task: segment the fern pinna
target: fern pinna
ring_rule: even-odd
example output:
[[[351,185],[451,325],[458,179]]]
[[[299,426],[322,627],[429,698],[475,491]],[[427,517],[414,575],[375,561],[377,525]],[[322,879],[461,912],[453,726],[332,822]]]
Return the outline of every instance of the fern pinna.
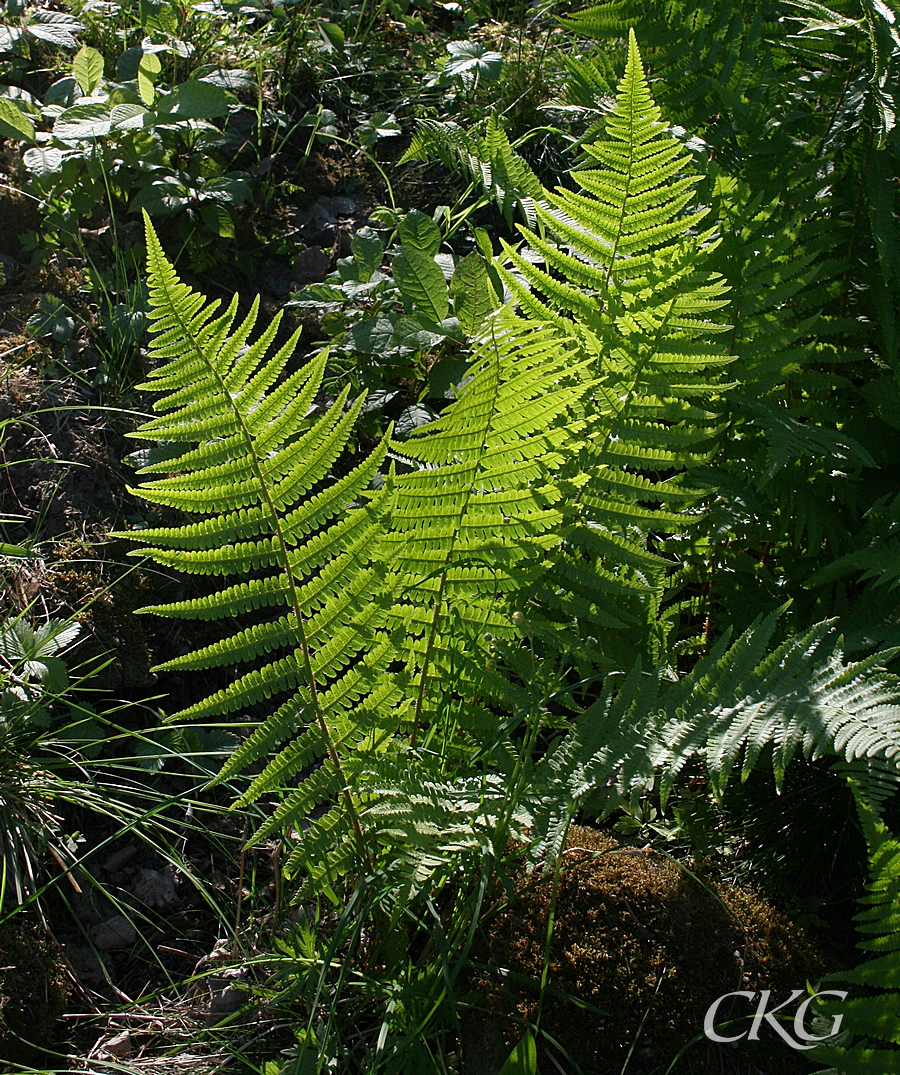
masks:
[[[818,1068],[818,1075],[896,1075],[900,1070],[900,1051],[889,1047],[900,1045],[900,882],[900,843],[883,824],[863,782],[857,777],[850,778],[868,847],[870,877],[866,893],[859,901],[860,910],[855,919],[858,931],[864,936],[857,947],[872,954],[871,958],[854,969],[833,975],[834,983],[851,994],[841,999],[820,1001],[820,1010],[832,1027],[837,1026],[843,1035],[852,1035],[855,1040],[849,1044],[822,1044],[811,1055],[811,1059],[832,1065],[825,1070]]]

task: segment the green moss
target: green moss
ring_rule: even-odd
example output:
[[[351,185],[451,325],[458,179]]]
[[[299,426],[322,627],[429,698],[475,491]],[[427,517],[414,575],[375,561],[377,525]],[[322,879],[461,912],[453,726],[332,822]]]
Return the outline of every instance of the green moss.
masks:
[[[46,1066],[47,1058],[40,1050],[53,1049],[59,1038],[58,1021],[67,1008],[68,984],[58,947],[54,941],[20,914],[16,914],[0,925],[0,1061],[23,1065]]]
[[[550,975],[539,1026],[565,1050],[586,1075],[620,1073],[634,1044],[626,1070],[629,1075],[665,1072],[683,1047],[698,1037],[673,1072],[764,1072],[768,1075],[788,1075],[808,1071],[808,1063],[771,1033],[736,1047],[716,1045],[702,1037],[703,1018],[712,1001],[731,991],[769,989],[780,999],[835,967],[826,963],[801,931],[755,894],[721,882],[705,888],[664,856],[623,846],[593,829],[573,828],[560,881],[550,956]],[[472,983],[494,1015],[504,1014],[507,1046],[518,1038],[522,1021],[535,1022],[553,880],[523,879],[519,896],[491,925],[485,947],[475,957],[492,968],[478,973]],[[540,1070],[557,1070],[548,1057]],[[571,1066],[556,1053],[567,1072]]]

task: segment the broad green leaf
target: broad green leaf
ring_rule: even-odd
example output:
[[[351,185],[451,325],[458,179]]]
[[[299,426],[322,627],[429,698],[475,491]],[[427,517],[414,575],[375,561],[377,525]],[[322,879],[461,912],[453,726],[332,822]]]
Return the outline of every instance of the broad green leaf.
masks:
[[[129,211],[145,208],[149,214],[162,216],[174,214],[191,203],[191,191],[174,176],[164,176],[143,188],[132,201],[129,207]]]
[[[369,148],[373,147],[378,139],[397,136],[402,133],[395,115],[382,112],[378,112],[357,127],[356,132],[361,144]]]
[[[202,81],[208,82],[226,91],[253,90],[256,85],[255,76],[249,71],[242,69],[227,69],[219,67],[215,67],[208,70],[198,71],[194,77]]]
[[[339,25],[333,22],[318,21],[317,25],[319,33],[326,51],[331,52],[336,50],[340,51],[344,48],[345,36],[343,30]]]
[[[120,82],[132,81],[137,78],[140,61],[145,54],[141,46],[134,46],[122,52],[117,60],[116,71],[116,79]]]
[[[202,187],[201,196],[201,201],[213,201],[225,204],[237,205],[243,203],[251,192],[251,185],[248,177],[240,174],[229,173],[223,176],[210,180]]]
[[[398,418],[394,430],[395,435],[401,439],[409,436],[414,430],[435,420],[438,416],[433,409],[423,404],[413,404],[405,409]]]
[[[448,43],[447,49],[451,57],[444,69],[444,74],[449,77],[459,77],[466,88],[473,88],[480,80],[489,81],[497,80],[504,60],[499,53],[487,50],[479,43],[468,40]]]
[[[457,397],[457,388],[465,379],[468,371],[469,363],[466,357],[458,355],[447,355],[431,367],[428,376],[428,397],[434,399],[453,399]]]
[[[59,172],[63,162],[63,155],[59,149],[34,147],[26,151],[23,157],[23,162],[26,168],[35,178],[42,179]]]
[[[40,681],[43,689],[48,693],[55,694],[63,692],[69,686],[69,678],[66,663],[59,658],[48,656],[43,656],[37,660],[27,660],[24,666],[25,674],[30,678]]]
[[[527,1031],[525,1035],[512,1051],[500,1071],[499,1075],[538,1075],[537,1052],[535,1039],[531,1031]]]
[[[235,238],[234,220],[226,207],[215,202],[207,202],[201,206],[201,215],[204,222],[211,230],[223,238]]]
[[[122,103],[113,107],[110,116],[111,128],[122,129],[130,129],[139,128],[144,125],[144,118],[149,115],[146,109],[139,105],[132,103]]]
[[[72,15],[40,8],[30,16],[27,27],[27,33],[37,39],[62,48],[77,49],[77,41],[73,35],[83,30],[84,26]]]
[[[161,119],[167,114],[182,118],[205,119],[209,120],[226,117],[233,99],[230,94],[209,82],[194,80],[190,80],[178,86],[160,101],[159,111]]]
[[[83,141],[105,136],[109,133],[111,120],[111,110],[108,105],[100,103],[77,105],[64,111],[57,119],[53,129],[53,136],[62,141]]]
[[[158,55],[154,53],[143,53],[138,64],[137,74],[138,90],[141,98],[148,107],[153,104],[156,94],[155,85],[156,79],[161,70],[161,62]]]
[[[91,47],[84,45],[76,54],[73,60],[72,73],[81,89],[85,95],[91,95],[103,76],[104,64],[103,57],[99,51]]]
[[[361,278],[367,282],[380,266],[384,251],[384,246],[381,240],[373,230],[366,228],[358,230],[352,241],[351,248],[354,260],[361,271]]]
[[[432,218],[418,210],[411,210],[401,221],[398,229],[401,242],[403,246],[422,251],[433,257],[438,251],[441,244],[441,233],[439,228]]]
[[[0,97],[0,136],[13,139],[19,141],[34,142],[36,133],[34,126],[21,109],[11,101],[4,97]]]
[[[473,251],[459,262],[450,283],[450,293],[454,301],[454,311],[466,335],[473,335],[483,326],[486,319],[498,305],[495,294],[488,275],[487,265],[479,253]]]
[[[34,559],[38,558],[37,554],[30,552],[22,546],[6,543],[0,543],[0,556],[18,558],[27,558]]]
[[[394,336],[394,346],[407,351],[418,351],[430,349],[445,338],[445,334],[440,331],[440,327],[429,319],[415,316],[404,316],[399,319],[396,326]]]
[[[431,255],[419,249],[403,247],[393,260],[393,273],[395,281],[400,289],[404,304],[416,311],[424,313],[431,321],[440,322],[448,315],[449,303],[447,283],[442,272]]]
[[[387,317],[368,318],[356,324],[351,328],[348,334],[348,341],[355,350],[363,354],[376,355],[385,355],[392,349],[395,325],[395,319]]]
[[[44,105],[59,105],[65,108],[71,107],[82,94],[77,82],[73,76],[67,75],[52,83],[43,98]]]

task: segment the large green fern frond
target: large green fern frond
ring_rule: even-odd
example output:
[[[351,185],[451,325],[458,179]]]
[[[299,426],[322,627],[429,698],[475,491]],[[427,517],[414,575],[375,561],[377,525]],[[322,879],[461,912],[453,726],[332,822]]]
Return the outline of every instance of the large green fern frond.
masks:
[[[548,752],[535,773],[537,857],[555,853],[571,806],[590,797],[591,809],[604,814],[657,785],[664,802],[681,772],[692,759],[702,760],[716,794],[722,795],[737,764],[744,779],[765,755],[779,787],[791,758],[800,752],[809,757],[835,755],[883,788],[893,788],[900,775],[900,678],[882,670],[893,651],[879,653],[861,662],[845,662],[833,625],[826,621],[777,645],[771,645],[781,609],[751,626],[731,645],[726,635],[687,675],[673,684],[636,664],[621,684],[609,676],[602,696],[579,717],[572,732]]]
[[[861,909],[855,918],[858,931],[864,936],[857,946],[873,956],[855,969],[830,976],[834,985],[851,986],[849,997],[819,1002],[823,1014],[841,1022],[840,1030],[863,1040],[851,1045],[821,1045],[809,1057],[832,1066],[818,1075],[892,1075],[900,1071],[900,1049],[888,1046],[900,1046],[900,843],[886,827],[855,781],[851,778],[864,834],[868,845],[870,878],[865,895],[859,901]],[[864,990],[864,995],[854,995],[853,986]]]
[[[387,451],[386,441],[342,479],[326,483],[337,458],[346,450],[361,400],[347,408],[345,391],[315,420],[310,415],[325,370],[322,356],[276,384],[296,346],[297,333],[271,357],[267,356],[279,329],[279,316],[250,344],[259,305],[235,328],[236,299],[225,314],[214,318],[215,307],[178,279],[147,220],[147,236],[151,318],[155,332],[149,354],[156,365],[145,388],[165,393],[154,405],[160,416],[145,424],[134,436],[185,445],[180,455],[146,469],[156,477],[133,491],[145,500],[202,516],[200,521],[141,531],[144,547],[134,551],[186,572],[236,579],[205,595],[143,610],[176,617],[228,620],[266,608],[271,618],[242,626],[215,642],[166,663],[165,669],[246,665],[228,686],[173,716],[176,720],[252,712],[258,704],[278,698],[276,714],[230,758],[219,777],[223,780],[260,756],[270,762],[255,788],[277,786],[282,770],[322,759],[317,778],[318,795],[332,802],[328,825],[355,839],[355,854],[365,861],[368,851],[342,761],[342,743],[359,724],[355,713],[370,698],[391,693],[383,675],[388,660],[379,630],[384,586],[371,564],[391,502],[390,482],[377,494],[369,486]],[[305,813],[316,794],[306,788]],[[338,865],[324,856],[330,870]]]
[[[594,653],[604,668],[629,668],[637,634],[647,640],[646,625],[655,620],[673,563],[659,554],[659,537],[697,526],[705,486],[691,475],[715,450],[720,424],[721,369],[731,360],[716,340],[728,327],[718,312],[727,300],[725,282],[711,269],[715,238],[703,225],[705,211],[690,207],[699,178],[681,144],[665,127],[650,92],[633,34],[625,74],[603,138],[584,147],[589,163],[572,174],[580,190],[556,189],[536,204],[543,234],[521,226],[528,251],[503,244],[508,266],[502,274],[525,319],[566,350],[585,357],[594,383],[586,399],[587,440],[568,471],[566,544],[532,596],[552,616],[542,630],[602,639]]]

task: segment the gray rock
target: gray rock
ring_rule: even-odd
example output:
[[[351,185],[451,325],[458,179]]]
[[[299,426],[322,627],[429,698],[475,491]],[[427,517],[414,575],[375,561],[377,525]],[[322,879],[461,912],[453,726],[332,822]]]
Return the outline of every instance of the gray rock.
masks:
[[[171,872],[148,869],[142,869],[137,876],[132,886],[132,893],[136,900],[148,907],[163,910],[174,908],[180,902]]]
[[[331,261],[330,256],[318,247],[312,246],[304,250],[296,257],[293,268],[292,277],[293,281],[301,287],[311,283],[324,281],[330,268]]]
[[[130,1058],[132,1049],[130,1033],[128,1031],[124,1031],[100,1045],[100,1051],[116,1059],[126,1059]]]
[[[106,861],[102,867],[107,873],[114,873],[123,868],[136,855],[138,848],[134,845],[129,845],[113,853]]]
[[[137,932],[132,922],[123,915],[117,915],[91,928],[90,937],[96,947],[101,951],[111,951],[123,948],[133,944],[137,937]]]

